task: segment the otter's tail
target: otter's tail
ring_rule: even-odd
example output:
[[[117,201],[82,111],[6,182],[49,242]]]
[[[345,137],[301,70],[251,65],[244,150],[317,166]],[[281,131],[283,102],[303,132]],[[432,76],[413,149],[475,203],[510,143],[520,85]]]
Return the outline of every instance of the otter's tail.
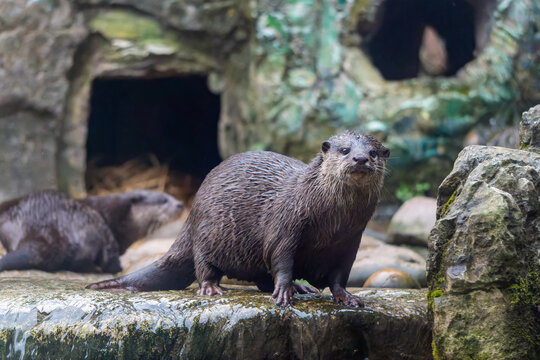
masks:
[[[192,283],[195,279],[195,274],[192,250],[192,243],[189,235],[189,228],[188,223],[186,223],[179,236],[165,255],[154,263],[140,270],[116,279],[107,280],[91,284],[87,286],[88,289],[101,290],[120,290],[141,291],[180,290],[184,289]]]
[[[194,271],[184,271],[176,269],[164,269],[157,266],[156,263],[154,263],[138,271],[116,279],[112,279],[90,284],[85,288],[96,290],[127,290],[140,292],[149,291],[172,290],[180,290],[184,289],[192,283],[195,279]]]

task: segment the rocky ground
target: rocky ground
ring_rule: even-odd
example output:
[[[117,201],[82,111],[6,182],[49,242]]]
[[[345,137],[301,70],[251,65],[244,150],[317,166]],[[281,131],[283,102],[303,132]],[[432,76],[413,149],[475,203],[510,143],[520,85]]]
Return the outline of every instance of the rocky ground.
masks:
[[[223,296],[208,297],[195,295],[194,289],[136,294],[127,292],[117,293],[98,292],[84,289],[84,285],[99,278],[95,276],[88,277],[66,273],[53,276],[38,272],[28,272],[25,278],[14,272],[5,272],[0,277],[0,358],[38,358],[71,359],[75,358],[128,359],[165,358],[176,359],[203,358],[240,358],[249,359],[288,358],[315,359],[325,358],[428,359],[430,355],[431,330],[427,320],[427,304],[424,290],[352,290],[365,300],[365,309],[352,309],[334,305],[329,294],[296,296],[295,307],[277,308],[269,295],[251,288],[228,286],[229,291]]]

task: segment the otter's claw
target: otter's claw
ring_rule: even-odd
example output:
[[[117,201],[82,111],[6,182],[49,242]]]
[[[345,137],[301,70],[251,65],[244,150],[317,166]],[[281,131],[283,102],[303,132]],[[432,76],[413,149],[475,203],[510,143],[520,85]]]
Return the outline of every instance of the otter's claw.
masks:
[[[360,297],[353,295],[348,292],[344,290],[333,294],[335,304],[342,304],[346,306],[359,308],[364,307],[364,303],[362,301]]]
[[[200,286],[200,288],[197,292],[197,295],[211,295],[209,296],[218,295],[223,295],[224,292],[222,288],[221,288],[215,283],[207,281],[203,281]]]

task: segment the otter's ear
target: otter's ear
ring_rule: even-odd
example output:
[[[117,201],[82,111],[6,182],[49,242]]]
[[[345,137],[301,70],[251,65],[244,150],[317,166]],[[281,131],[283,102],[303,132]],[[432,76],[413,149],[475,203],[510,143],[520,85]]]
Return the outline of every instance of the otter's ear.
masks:
[[[387,148],[383,148],[383,150],[381,152],[381,157],[385,158],[389,158],[390,152],[391,151]]]
[[[331,146],[330,142],[326,141],[325,140],[322,144],[322,151],[325,153],[329,150]]]

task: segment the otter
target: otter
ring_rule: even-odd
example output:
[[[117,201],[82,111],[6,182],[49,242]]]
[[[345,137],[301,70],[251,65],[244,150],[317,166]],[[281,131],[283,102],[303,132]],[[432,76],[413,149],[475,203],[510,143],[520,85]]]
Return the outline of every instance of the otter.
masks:
[[[47,271],[68,270],[78,272],[97,272],[116,273],[122,270],[119,258],[133,242],[146,236],[159,227],[179,217],[183,209],[183,203],[164,193],[153,191],[139,190],[121,194],[113,194],[105,196],[91,196],[84,199],[77,200],[55,190],[38,191],[0,204],[0,241],[7,251],[6,255],[0,258],[0,271],[11,270],[37,269]]]
[[[90,284],[87,288],[99,290],[114,290],[148,291],[184,289],[197,278],[200,296],[224,293],[219,284],[222,275],[254,282],[262,292],[271,292],[278,305],[286,306],[292,303],[294,292],[305,293],[316,289],[296,283],[292,279],[304,279],[320,290],[329,286],[335,302],[354,307],[363,306],[360,298],[347,292],[345,288],[365,227],[376,207],[382,186],[389,150],[372,136],[346,132],[332,137],[322,143],[322,149],[309,164],[270,151],[256,151],[237,154],[222,162],[207,175],[196,195],[189,215],[179,235],[167,253],[148,267],[120,278]]]

